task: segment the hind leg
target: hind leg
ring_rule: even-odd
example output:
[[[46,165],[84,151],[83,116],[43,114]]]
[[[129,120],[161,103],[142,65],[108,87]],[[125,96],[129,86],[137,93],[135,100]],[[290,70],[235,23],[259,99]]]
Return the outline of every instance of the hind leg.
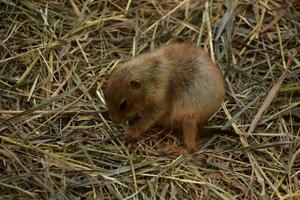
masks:
[[[196,117],[192,115],[187,115],[189,116],[184,116],[182,122],[182,129],[183,133],[184,143],[188,152],[192,153],[192,152],[196,151],[196,138],[198,130],[198,121]]]

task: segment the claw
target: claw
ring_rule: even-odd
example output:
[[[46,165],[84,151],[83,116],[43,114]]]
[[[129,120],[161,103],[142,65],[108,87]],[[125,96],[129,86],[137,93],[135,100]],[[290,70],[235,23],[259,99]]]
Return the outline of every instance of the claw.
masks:
[[[161,153],[164,155],[171,156],[175,156],[184,155],[188,154],[188,153],[185,148],[179,147],[176,145],[169,145],[167,146],[161,150]]]

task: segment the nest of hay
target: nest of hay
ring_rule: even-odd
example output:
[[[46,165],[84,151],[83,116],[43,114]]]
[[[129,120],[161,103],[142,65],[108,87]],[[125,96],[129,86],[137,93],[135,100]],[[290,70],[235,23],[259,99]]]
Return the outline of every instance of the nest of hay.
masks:
[[[247,0],[220,1],[190,0],[178,1],[174,0],[158,1],[147,0],[127,1],[123,0],[85,1],[76,0],[62,1],[19,1],[0,0],[0,173],[0,194],[3,199],[192,199],[300,199],[300,138],[300,59],[299,55],[300,37],[300,5],[298,0],[251,1]],[[109,119],[103,99],[102,90],[111,71],[119,62],[163,44],[180,41],[189,41],[197,44],[209,52],[213,60],[219,65],[226,77],[227,96],[223,106],[210,120],[211,126],[229,128],[237,135],[232,137],[219,135],[199,141],[198,151],[192,155],[162,156],[160,150],[167,145],[181,145],[180,137],[162,130],[153,130],[135,144],[127,146],[118,136],[126,126],[116,126]]]

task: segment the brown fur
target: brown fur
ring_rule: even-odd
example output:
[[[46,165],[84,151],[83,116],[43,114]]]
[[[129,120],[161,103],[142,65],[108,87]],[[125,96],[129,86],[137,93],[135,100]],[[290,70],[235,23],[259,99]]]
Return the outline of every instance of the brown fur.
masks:
[[[188,151],[192,152],[196,150],[196,136],[198,131],[217,110],[223,102],[225,93],[224,84],[224,79],[219,69],[211,60],[208,54],[200,48],[192,44],[186,43],[177,43],[161,47],[151,52],[143,54],[124,63],[117,67],[109,79],[104,94],[112,120],[117,123],[138,117],[139,118],[125,133],[125,139],[131,140],[136,139],[152,126],[158,124],[163,125],[169,128],[180,128],[183,132],[184,142]],[[125,100],[127,105],[123,106]]]

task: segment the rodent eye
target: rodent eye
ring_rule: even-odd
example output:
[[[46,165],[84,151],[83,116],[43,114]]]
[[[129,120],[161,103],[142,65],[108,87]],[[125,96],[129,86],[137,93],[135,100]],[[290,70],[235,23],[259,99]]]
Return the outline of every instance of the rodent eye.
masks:
[[[130,87],[133,89],[139,89],[141,86],[141,82],[137,80],[131,80],[130,83]]]
[[[127,107],[127,102],[128,101],[124,100],[120,103],[119,107],[120,111],[122,111],[126,109]]]

